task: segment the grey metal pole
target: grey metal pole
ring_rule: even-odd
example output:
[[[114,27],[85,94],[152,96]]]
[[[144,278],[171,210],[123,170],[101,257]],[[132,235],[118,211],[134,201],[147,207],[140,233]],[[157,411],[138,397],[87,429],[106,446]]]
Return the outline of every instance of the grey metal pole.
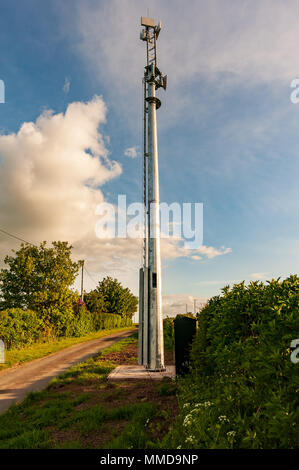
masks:
[[[149,315],[150,357],[149,368],[153,370],[160,370],[165,368],[164,363],[163,317],[162,312],[162,296],[161,273],[160,234],[159,181],[158,158],[157,132],[156,109],[156,95],[155,74],[154,65],[152,65],[148,84],[148,182],[149,222],[148,264],[151,274],[151,279],[149,285]]]
[[[140,271],[139,308],[139,364],[143,364],[147,368],[153,371],[165,370],[164,359],[164,350],[163,327],[161,271],[160,235],[159,178],[156,110],[160,107],[161,103],[156,96],[156,89],[160,87],[166,89],[167,77],[162,75],[157,66],[156,42],[161,29],[161,22],[156,27],[154,19],[142,17],[140,22],[144,27],[139,38],[146,42],[147,56],[147,63],[144,76],[144,187],[145,221],[144,250],[144,258],[143,267]]]

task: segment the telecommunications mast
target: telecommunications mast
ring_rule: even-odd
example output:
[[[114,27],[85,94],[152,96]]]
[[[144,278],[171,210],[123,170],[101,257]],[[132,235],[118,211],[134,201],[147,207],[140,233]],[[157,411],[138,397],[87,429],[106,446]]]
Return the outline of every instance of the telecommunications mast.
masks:
[[[143,266],[140,270],[139,299],[139,363],[152,371],[165,371],[164,356],[163,325],[162,302],[161,273],[160,234],[159,185],[158,160],[157,133],[156,110],[160,108],[161,102],[156,96],[156,90],[161,87],[166,91],[167,77],[162,75],[157,65],[157,40],[161,30],[161,22],[156,26],[154,19],[142,16],[141,21],[143,28],[140,34],[140,39],[146,43],[147,59],[143,80],[144,90],[144,176],[143,180],[144,190],[144,239]]]

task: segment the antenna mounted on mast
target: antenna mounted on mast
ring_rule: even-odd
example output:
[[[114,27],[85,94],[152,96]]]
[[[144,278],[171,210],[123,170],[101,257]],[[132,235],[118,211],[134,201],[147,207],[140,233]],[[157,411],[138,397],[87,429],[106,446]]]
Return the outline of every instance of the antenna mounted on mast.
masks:
[[[161,272],[160,237],[160,216],[157,133],[156,110],[160,108],[162,102],[156,96],[156,90],[161,87],[166,91],[167,81],[167,76],[163,76],[157,65],[157,40],[162,26],[160,21],[156,26],[154,20],[148,16],[140,18],[143,28],[140,34],[140,39],[146,42],[147,60],[143,77],[144,91],[144,182],[144,253],[143,266],[140,270],[139,319],[139,364],[143,364],[146,368],[156,372],[165,370],[164,359],[163,326],[162,301]]]

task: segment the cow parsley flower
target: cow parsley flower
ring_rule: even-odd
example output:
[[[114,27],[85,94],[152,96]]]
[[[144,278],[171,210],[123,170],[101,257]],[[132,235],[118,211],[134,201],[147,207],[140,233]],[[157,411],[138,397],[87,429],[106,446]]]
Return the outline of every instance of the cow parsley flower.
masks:
[[[185,441],[186,443],[190,442],[191,444],[195,442],[195,436],[188,436]]]
[[[222,415],[218,417],[218,419],[220,422],[221,423],[229,423],[229,419],[224,415]]]
[[[192,422],[192,417],[191,413],[187,415],[184,420],[183,425],[185,427],[190,426]]]

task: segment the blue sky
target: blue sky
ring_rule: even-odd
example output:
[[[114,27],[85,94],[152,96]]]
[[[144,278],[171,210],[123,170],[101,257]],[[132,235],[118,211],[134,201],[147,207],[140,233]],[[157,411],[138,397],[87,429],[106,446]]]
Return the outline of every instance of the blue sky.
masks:
[[[142,146],[142,98],[141,81],[145,56],[144,45],[139,39],[140,17],[149,8],[151,17],[162,20],[163,28],[158,42],[160,67],[168,76],[168,92],[160,92],[162,106],[158,113],[161,200],[168,202],[204,202],[204,245],[221,251],[230,248],[231,252],[195,261],[187,256],[168,256],[166,249],[163,264],[163,288],[166,311],[184,310],[186,301],[192,308],[192,300],[218,294],[223,285],[241,280],[266,279],[296,273],[299,260],[298,182],[299,164],[299,106],[290,102],[290,82],[299,76],[299,61],[296,49],[299,7],[296,1],[225,1],[208,2],[189,0],[187,9],[183,0],[146,1],[124,0],[74,0],[42,2],[34,0],[12,0],[1,6],[1,36],[0,77],[6,84],[6,104],[0,104],[0,127],[2,137],[17,133],[24,122],[35,122],[41,114],[50,109],[56,114],[65,112],[69,104],[76,102],[90,103],[95,95],[101,96],[100,106],[107,107],[106,118],[99,117],[99,130],[105,150],[101,150],[111,162],[117,162],[121,170],[111,170],[110,175],[94,183],[93,191],[109,202],[115,203],[118,194],[126,194],[129,203],[141,199],[141,157],[131,158],[124,155],[126,148]],[[12,202],[15,194],[5,192],[2,185],[1,228],[33,241],[61,236],[64,221],[72,217],[71,213],[60,214],[55,228],[55,217],[39,222],[29,223],[44,199],[40,189],[30,187],[37,196]],[[104,246],[81,233],[71,241],[78,244],[77,256],[85,256],[89,272],[95,280],[107,273],[118,277],[137,293],[137,278],[141,250],[134,244],[128,248],[129,260],[124,255],[126,249],[115,241],[115,256],[111,265]],[[0,135],[0,158],[5,160],[10,169],[2,172],[7,181],[20,171],[17,157],[23,152],[17,144],[9,152]],[[0,235],[1,260],[9,249],[16,246],[15,242]],[[80,216],[74,211],[75,222],[64,233],[81,232]],[[55,211],[55,204],[64,205],[49,198],[40,211]],[[81,181],[78,187],[78,202],[85,190],[88,183]],[[46,158],[47,153],[37,153],[34,163]],[[44,186],[48,196],[54,187],[45,181]],[[84,212],[94,210],[85,200]],[[69,80],[69,91],[62,89]],[[81,110],[83,122],[87,113]],[[66,174],[64,184],[69,185]]]

